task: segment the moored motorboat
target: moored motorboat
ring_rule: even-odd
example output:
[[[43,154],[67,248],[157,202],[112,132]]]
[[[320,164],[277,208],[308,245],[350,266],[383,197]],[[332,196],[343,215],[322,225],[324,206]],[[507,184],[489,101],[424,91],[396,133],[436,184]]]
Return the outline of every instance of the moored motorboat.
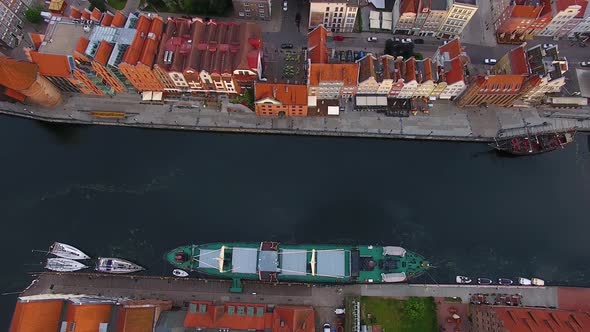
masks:
[[[189,273],[181,269],[174,269],[173,271],[173,275],[179,277],[185,277],[189,276]]]
[[[513,284],[513,281],[511,279],[505,278],[499,278],[498,281],[499,284],[503,286],[509,286]]]
[[[532,285],[532,281],[529,279],[523,277],[519,277],[518,281],[520,285],[527,286],[528,286]]]
[[[62,258],[78,260],[90,259],[90,257],[80,250],[70,245],[58,242],[54,242],[49,249],[49,253],[57,256]]]
[[[469,284],[473,281],[471,279],[465,276],[456,276],[456,283],[461,284]]]
[[[96,270],[100,272],[110,273],[117,274],[121,274],[137,272],[145,269],[138,265],[126,260],[118,258],[109,258],[99,257],[97,261]]]
[[[80,270],[89,267],[75,260],[64,258],[48,258],[46,263],[45,268],[53,271],[64,272],[71,272]]]
[[[532,278],[531,281],[533,285],[538,286],[543,286],[545,285],[545,281],[543,279],[537,278]]]
[[[487,278],[477,278],[477,283],[480,285],[490,285],[494,282],[491,279]]]

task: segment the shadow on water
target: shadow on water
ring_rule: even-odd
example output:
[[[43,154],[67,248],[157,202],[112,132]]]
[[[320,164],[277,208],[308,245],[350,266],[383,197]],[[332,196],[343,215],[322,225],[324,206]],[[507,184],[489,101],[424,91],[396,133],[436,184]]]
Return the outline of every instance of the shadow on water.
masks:
[[[81,129],[85,125],[67,124],[63,124],[44,122],[39,121],[35,123],[41,128],[50,134],[58,143],[67,144],[78,144],[80,141],[80,137]]]

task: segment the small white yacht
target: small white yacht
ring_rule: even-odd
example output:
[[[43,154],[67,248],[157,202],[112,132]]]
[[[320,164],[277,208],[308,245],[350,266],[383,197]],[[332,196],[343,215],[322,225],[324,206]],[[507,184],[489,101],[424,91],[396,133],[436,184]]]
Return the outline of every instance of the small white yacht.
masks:
[[[50,246],[49,253],[62,258],[78,260],[90,259],[90,257],[80,250],[70,245],[58,242],[55,242]]]
[[[461,284],[470,284],[472,281],[469,277],[463,276],[456,276],[456,283]]]
[[[97,261],[96,270],[100,272],[117,274],[121,274],[137,272],[145,269],[138,265],[123,259],[117,258],[109,258],[99,257]]]
[[[531,280],[523,277],[519,277],[518,281],[520,285],[527,286],[533,285],[532,284]]]
[[[77,261],[71,259],[63,258],[48,258],[46,263],[45,268],[53,271],[64,272],[70,272],[77,271],[89,267]]]
[[[531,281],[534,286],[543,286],[545,285],[545,281],[543,279],[537,278],[532,278]]]
[[[181,269],[174,269],[173,271],[173,275],[177,277],[188,277],[189,275],[189,273]]]

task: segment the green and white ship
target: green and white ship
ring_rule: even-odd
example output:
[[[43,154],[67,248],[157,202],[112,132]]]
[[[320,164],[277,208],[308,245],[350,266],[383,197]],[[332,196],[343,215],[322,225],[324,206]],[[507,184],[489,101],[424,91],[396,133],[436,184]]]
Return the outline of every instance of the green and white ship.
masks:
[[[271,282],[334,283],[386,283],[403,282],[425,273],[431,264],[420,255],[397,246],[350,245],[285,245],[274,242],[262,242],[260,243],[215,243],[182,246],[174,249],[165,254],[165,259],[176,268],[205,274],[214,278],[256,280]]]

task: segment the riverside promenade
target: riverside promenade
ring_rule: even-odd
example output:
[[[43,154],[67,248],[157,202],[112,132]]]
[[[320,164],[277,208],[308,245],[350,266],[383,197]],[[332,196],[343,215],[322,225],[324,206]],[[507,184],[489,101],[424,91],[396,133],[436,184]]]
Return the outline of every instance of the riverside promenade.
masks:
[[[525,126],[552,131],[575,127],[582,131],[590,131],[590,109],[578,109],[488,108],[458,108],[450,101],[437,101],[428,114],[421,114],[404,118],[389,117],[373,112],[364,112],[346,111],[335,117],[296,117],[284,118],[256,116],[254,112],[241,105],[232,104],[224,97],[220,98],[220,106],[208,107],[199,101],[187,103],[167,103],[163,105],[140,104],[141,98],[139,94],[130,94],[118,95],[113,98],[75,94],[64,97],[64,103],[53,110],[31,105],[13,104],[0,101],[0,113],[50,122],[62,123],[125,126],[132,127],[204,131],[350,137],[368,137],[478,142],[489,142],[500,132],[508,132]],[[93,118],[90,112],[125,112],[124,118],[120,119]]]

